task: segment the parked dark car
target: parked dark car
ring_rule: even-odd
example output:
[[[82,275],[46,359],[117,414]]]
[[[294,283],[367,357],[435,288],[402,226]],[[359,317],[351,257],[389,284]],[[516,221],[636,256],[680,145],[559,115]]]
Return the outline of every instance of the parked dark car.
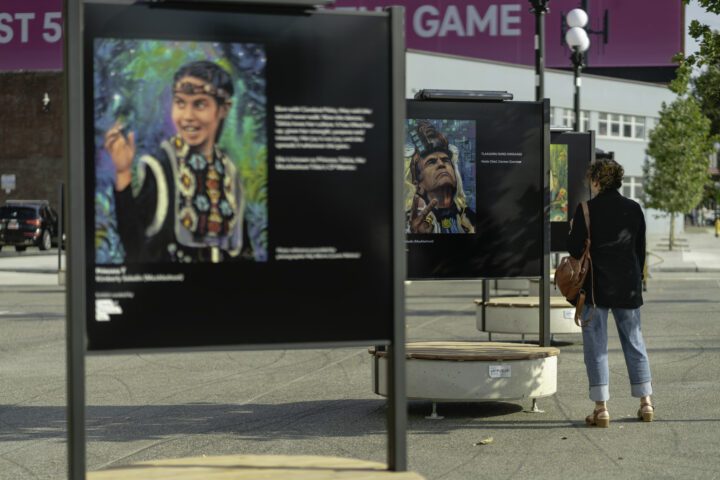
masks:
[[[0,206],[0,249],[6,245],[13,245],[16,251],[23,251],[29,246],[36,246],[41,250],[49,250],[52,245],[57,243],[58,229],[58,215],[48,202],[43,200],[8,200],[5,205]]]

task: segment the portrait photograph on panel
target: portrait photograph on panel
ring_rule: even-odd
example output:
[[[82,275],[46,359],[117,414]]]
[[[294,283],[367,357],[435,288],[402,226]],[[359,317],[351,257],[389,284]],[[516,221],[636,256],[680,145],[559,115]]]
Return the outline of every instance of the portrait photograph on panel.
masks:
[[[241,260],[263,262],[268,260],[267,159],[265,49],[261,44],[105,38],[95,38],[93,44],[93,102],[95,181],[94,203],[95,207],[94,251],[96,264],[213,263]]]
[[[550,157],[550,211],[551,251],[558,252],[566,251],[566,244],[572,216],[579,203],[590,199],[590,191],[585,176],[586,168],[594,159],[595,143],[593,131],[583,132],[568,131],[563,129],[551,130]]]
[[[563,222],[568,221],[568,144],[550,144],[550,188],[551,192],[550,217],[550,222]]]
[[[543,164],[549,143],[545,143],[544,102],[501,102],[410,100],[407,104],[404,163],[405,169],[405,189],[404,199],[408,278],[414,280],[430,279],[505,278],[517,276],[534,276],[540,270],[543,220]]]
[[[405,149],[405,194],[406,232],[412,234],[476,234],[476,124],[475,120],[431,119],[407,119],[406,124]]]

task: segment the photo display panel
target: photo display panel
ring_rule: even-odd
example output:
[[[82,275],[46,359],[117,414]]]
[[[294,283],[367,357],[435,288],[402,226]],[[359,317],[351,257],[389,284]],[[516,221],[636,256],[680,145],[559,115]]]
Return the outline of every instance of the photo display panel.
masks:
[[[578,205],[582,202],[590,199],[590,191],[585,176],[588,165],[593,161],[595,147],[594,132],[551,131],[550,160],[550,177],[551,201],[550,205],[551,251],[562,252],[567,250],[566,243],[569,230],[569,222],[572,218]]]
[[[494,278],[539,276],[541,272],[543,217],[543,165],[548,127],[542,102],[408,101],[405,143],[405,200],[408,279],[474,278]]]
[[[85,142],[88,350],[196,347],[258,344],[392,341],[393,297],[391,62],[390,21],[386,14],[357,14],[227,6],[126,6],[91,4],[85,5]]]

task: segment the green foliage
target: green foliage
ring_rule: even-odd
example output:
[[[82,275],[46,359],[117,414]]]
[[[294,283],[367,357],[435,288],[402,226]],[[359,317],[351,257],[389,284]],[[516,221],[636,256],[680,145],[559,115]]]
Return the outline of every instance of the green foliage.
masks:
[[[713,13],[720,14],[720,0],[695,0],[698,4],[707,10],[708,12]],[[691,0],[682,0],[687,6]]]
[[[710,132],[710,122],[702,113],[697,101],[691,97],[681,97],[669,105],[663,104],[658,125],[651,133],[647,152],[654,160],[646,163],[644,168],[645,180],[645,206],[665,211],[672,214],[688,212],[699,204],[703,196],[704,187],[708,179],[708,157],[713,151],[713,137]]]
[[[698,20],[693,20],[688,27],[688,31],[691,37],[695,39],[699,44],[699,50],[685,57],[683,53],[679,53],[672,59],[680,64],[676,73],[676,78],[670,85],[671,90],[681,95],[687,92],[693,70],[696,67],[700,69],[715,69],[720,68],[720,32],[711,30],[709,26],[702,24]],[[720,0],[695,0],[709,12],[718,14],[720,11]],[[683,0],[685,4],[689,4],[691,0]]]
[[[711,122],[711,132],[716,135],[720,133],[720,62],[713,65],[709,65],[696,77],[692,81],[693,89],[692,94],[700,105],[702,112]]]

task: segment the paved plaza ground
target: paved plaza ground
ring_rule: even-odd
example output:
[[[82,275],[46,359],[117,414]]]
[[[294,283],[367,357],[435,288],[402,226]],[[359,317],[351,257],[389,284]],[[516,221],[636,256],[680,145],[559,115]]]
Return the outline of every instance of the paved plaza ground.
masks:
[[[659,237],[648,239],[652,269],[641,315],[653,372],[657,421],[649,425],[635,421],[636,400],[630,398],[628,380],[616,332],[610,329],[611,401],[609,405],[612,421],[609,429],[586,428],[583,419],[590,411],[580,335],[556,335],[554,345],[560,348],[557,394],[538,403],[545,413],[526,413],[531,401],[439,404],[442,421],[427,420],[431,403],[415,401],[409,403],[408,436],[409,467],[430,479],[569,479],[720,478],[720,402],[720,242],[708,228],[683,233],[683,248],[669,253]],[[371,359],[364,347],[326,350],[239,351],[88,356],[86,361],[87,413],[87,465],[92,470],[152,459],[202,455],[251,454],[316,454],[386,461],[385,401],[371,392]],[[0,253],[0,479],[66,479],[65,338],[65,290],[57,285],[57,256],[30,254]],[[476,331],[474,299],[480,297],[480,281],[414,282],[407,287],[407,333],[410,340],[487,340],[487,334]],[[493,335],[493,340],[520,341],[517,335]]]

